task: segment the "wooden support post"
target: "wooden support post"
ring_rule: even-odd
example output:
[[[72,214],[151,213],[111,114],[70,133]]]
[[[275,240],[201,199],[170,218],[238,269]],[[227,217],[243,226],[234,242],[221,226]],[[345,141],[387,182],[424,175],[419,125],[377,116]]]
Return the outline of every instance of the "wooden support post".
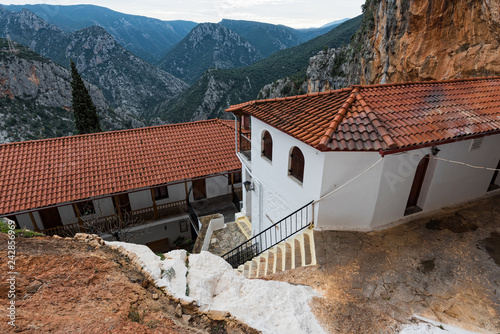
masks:
[[[151,191],[151,195],[153,203],[154,216],[155,220],[158,220],[159,218],[158,214],[157,205],[155,200],[154,189],[152,188],[149,190]]]
[[[85,232],[83,224],[83,220],[81,219],[81,215],[79,211],[78,207],[76,203],[73,203],[73,207],[78,219],[79,230],[81,234]]]
[[[32,223],[36,232],[40,232],[40,230],[37,225],[34,217],[32,212],[29,212],[29,215]]]
[[[119,222],[119,226],[121,230],[122,227],[122,213],[121,206],[119,201],[118,196],[114,196],[115,208],[117,212],[116,212],[118,216]]]
[[[243,116],[240,116],[239,119],[238,127],[239,139],[239,152],[243,151],[242,150],[242,124]]]

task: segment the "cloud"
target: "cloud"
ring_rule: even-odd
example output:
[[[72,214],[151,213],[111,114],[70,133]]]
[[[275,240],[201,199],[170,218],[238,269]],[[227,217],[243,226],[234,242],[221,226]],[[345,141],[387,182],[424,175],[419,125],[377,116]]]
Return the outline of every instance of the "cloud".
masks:
[[[217,6],[221,8],[234,9],[247,8],[264,5],[286,5],[286,4],[290,5],[297,2],[296,0],[248,0],[244,1],[238,0],[223,0],[218,2]]]
[[[139,3],[130,1],[116,0],[87,0],[82,2],[110,8],[110,9],[121,12],[158,18],[164,20],[188,20],[198,22],[218,22],[223,19],[247,20],[287,25],[295,28],[318,27],[326,23],[349,17],[353,17],[361,14],[361,5],[366,0],[231,0],[143,0]],[[7,2],[14,4],[35,3],[45,3],[53,5],[66,5],[82,3],[81,0],[11,0]]]

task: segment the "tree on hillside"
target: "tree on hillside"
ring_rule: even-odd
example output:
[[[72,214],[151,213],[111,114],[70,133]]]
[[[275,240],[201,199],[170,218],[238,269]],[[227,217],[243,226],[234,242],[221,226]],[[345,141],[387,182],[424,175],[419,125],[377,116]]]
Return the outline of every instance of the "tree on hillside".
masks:
[[[76,68],[75,64],[71,59],[71,70],[72,80],[71,84],[72,88],[72,104],[76,128],[79,134],[93,133],[102,131],[100,125],[96,107],[93,102],[89,93],[81,77]]]

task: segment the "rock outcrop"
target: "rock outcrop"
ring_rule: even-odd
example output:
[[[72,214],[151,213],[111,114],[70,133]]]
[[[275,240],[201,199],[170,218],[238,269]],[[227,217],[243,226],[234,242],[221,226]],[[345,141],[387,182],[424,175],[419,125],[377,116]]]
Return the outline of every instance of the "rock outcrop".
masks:
[[[329,50],[319,52],[317,56],[311,57],[307,71],[307,91],[310,93],[315,92],[319,92],[338,89],[346,86],[346,76],[348,72],[348,65],[345,61],[347,52],[346,46],[341,48],[333,49],[327,49]]]
[[[490,0],[466,0],[457,2],[444,0],[370,0],[364,5],[365,21],[356,39],[351,45],[353,52],[353,59],[348,77],[348,83],[374,84],[396,82],[432,80],[500,75],[500,54],[498,50],[500,43],[500,2]]]
[[[500,54],[497,50],[500,46],[500,5],[499,1],[483,0],[468,0],[457,2],[442,0],[367,0],[363,7],[364,13],[363,23],[347,47],[333,50],[322,51],[316,56],[311,58],[307,73],[308,81],[308,93],[344,87],[353,84],[381,84],[385,83],[450,79],[500,75]]]
[[[65,68],[17,43],[0,38],[0,143],[71,135],[76,134],[73,118],[72,106],[71,72]],[[135,120],[118,114],[114,110],[110,109],[101,90],[93,84],[85,83],[98,110],[102,128],[106,130],[115,130],[122,129]]]

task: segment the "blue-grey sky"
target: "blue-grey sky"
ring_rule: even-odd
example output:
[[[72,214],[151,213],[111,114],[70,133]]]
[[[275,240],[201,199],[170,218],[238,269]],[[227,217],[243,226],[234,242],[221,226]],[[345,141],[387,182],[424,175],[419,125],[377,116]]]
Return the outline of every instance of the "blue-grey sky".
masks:
[[[116,0],[79,0],[45,0],[41,1],[13,0],[3,0],[2,4],[39,4],[43,3],[53,5],[93,4],[109,8],[120,12],[157,18],[164,20],[186,20],[198,22],[218,22],[224,18],[229,19],[247,20],[264,22],[276,24],[281,24],[295,28],[319,27],[330,22],[345,18],[351,18],[361,14],[361,6],[366,0],[144,0],[138,1]]]

